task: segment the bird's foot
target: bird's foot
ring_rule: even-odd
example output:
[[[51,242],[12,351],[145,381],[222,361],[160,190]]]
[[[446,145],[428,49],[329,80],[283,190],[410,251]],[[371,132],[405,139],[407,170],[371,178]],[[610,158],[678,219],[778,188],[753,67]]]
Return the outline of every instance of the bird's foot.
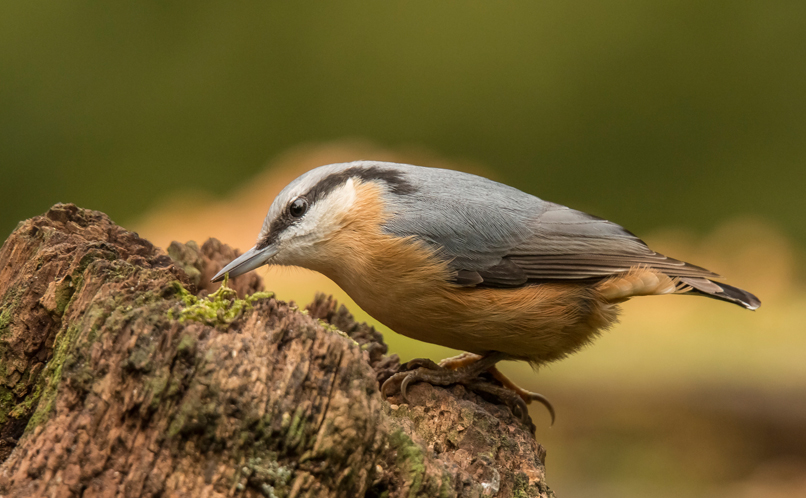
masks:
[[[507,405],[516,417],[523,421],[525,425],[533,427],[528,416],[527,404],[537,401],[547,407],[554,423],[555,413],[551,404],[544,396],[520,388],[500,372],[494,365],[504,357],[499,352],[482,356],[470,353],[465,353],[456,357],[446,359],[438,364],[428,359],[413,359],[406,364],[408,371],[398,372],[385,381],[381,388],[382,394],[388,395],[399,389],[404,400],[408,403],[407,388],[413,382],[426,382],[433,385],[463,384],[472,391],[487,393],[497,397]],[[499,387],[480,377],[486,370],[504,387]]]
[[[551,425],[553,425],[555,418],[555,411],[553,406],[549,400],[544,395],[526,390],[518,386],[511,380],[498,370],[496,366],[492,366],[487,371],[498,381],[503,385],[503,389],[513,393],[519,397],[525,405],[529,405],[532,401],[536,401],[544,406],[548,411],[551,417]]]
[[[498,394],[488,391],[502,399],[510,396],[513,392],[527,405],[534,401],[543,404],[550,413],[552,426],[555,420],[555,411],[549,400],[541,394],[529,391],[520,387],[507,377],[494,364],[486,369],[505,389],[501,392],[507,394]],[[439,366],[452,370],[456,370],[470,365],[484,358],[482,355],[466,352],[457,356],[441,360]],[[501,389],[496,386],[491,386],[496,390]],[[508,405],[513,406],[509,402]]]
[[[407,394],[409,384],[413,382],[426,382],[433,385],[441,385],[460,384],[467,385],[479,381],[478,377],[485,369],[483,365],[479,368],[479,362],[474,362],[461,368],[451,369],[437,364],[430,359],[418,358],[409,361],[406,365],[407,370],[396,373],[387,379],[381,387],[382,394],[387,395],[399,390],[405,402],[409,402]]]

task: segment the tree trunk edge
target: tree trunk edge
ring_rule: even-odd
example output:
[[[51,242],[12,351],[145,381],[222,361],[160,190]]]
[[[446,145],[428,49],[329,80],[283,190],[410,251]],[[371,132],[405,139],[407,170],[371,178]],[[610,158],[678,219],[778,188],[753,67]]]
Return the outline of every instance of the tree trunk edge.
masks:
[[[167,254],[142,238],[112,223],[105,214],[59,203],[43,215],[21,222],[0,249],[0,462],[0,496],[424,496],[554,496],[545,483],[544,450],[505,407],[493,404],[458,386],[443,388],[418,383],[410,388],[411,406],[394,397],[387,400],[380,396],[378,383],[400,368],[396,355],[388,356],[382,336],[369,325],[356,323],[344,306],[321,294],[304,310],[271,297],[246,302],[243,298],[262,290],[262,282],[253,272],[230,282],[236,293],[223,306],[241,306],[233,320],[218,307],[202,317],[189,318],[180,288],[203,301],[217,287],[208,280],[238,253],[212,238],[202,245],[172,243]]]

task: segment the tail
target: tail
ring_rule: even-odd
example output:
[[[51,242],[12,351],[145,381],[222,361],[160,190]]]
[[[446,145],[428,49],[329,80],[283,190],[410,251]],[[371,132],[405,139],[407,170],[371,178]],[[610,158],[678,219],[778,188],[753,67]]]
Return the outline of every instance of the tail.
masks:
[[[761,305],[760,300],[752,294],[739,288],[716,282],[703,276],[672,276],[649,267],[633,267],[629,272],[611,277],[599,283],[596,288],[606,300],[615,303],[624,301],[632,297],[649,295],[680,294],[700,295],[736,304],[750,310],[755,310]],[[710,276],[715,274],[695,267],[687,266],[687,268],[695,268]]]
[[[677,290],[678,293],[687,293],[700,295],[736,304],[750,310],[755,310],[759,308],[761,303],[759,299],[754,295],[742,289],[725,284],[715,282],[706,278],[688,277],[679,277],[679,282],[685,285]]]

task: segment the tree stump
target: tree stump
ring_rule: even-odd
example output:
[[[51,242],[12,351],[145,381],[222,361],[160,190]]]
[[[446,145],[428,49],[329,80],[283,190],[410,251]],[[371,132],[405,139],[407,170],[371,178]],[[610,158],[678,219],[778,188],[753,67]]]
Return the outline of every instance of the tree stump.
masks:
[[[19,497],[184,496],[304,497],[414,497],[553,496],[544,482],[544,450],[508,409],[456,386],[443,388],[418,383],[410,389],[411,405],[379,395],[379,383],[400,368],[396,355],[388,356],[380,334],[371,327],[356,323],[344,307],[321,295],[304,310],[262,291],[260,278],[251,273],[230,281],[231,290],[216,290],[208,279],[238,253],[212,238],[203,245],[173,243],[167,253],[111,222],[105,214],[59,203],[42,216],[21,222],[0,250],[0,462],[0,496]]]

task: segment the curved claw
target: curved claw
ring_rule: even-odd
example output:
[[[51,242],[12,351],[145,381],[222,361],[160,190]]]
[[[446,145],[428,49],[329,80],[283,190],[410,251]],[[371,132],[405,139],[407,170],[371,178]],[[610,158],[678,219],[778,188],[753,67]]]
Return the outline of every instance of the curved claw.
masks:
[[[402,381],[410,373],[407,371],[405,372],[400,372],[396,373],[391,376],[382,384],[381,389],[381,394],[386,397],[389,396],[388,392],[390,387],[397,383]]]
[[[430,371],[444,371],[445,369],[441,367],[431,360],[427,359],[412,359],[406,365],[406,371],[396,373],[387,379],[381,387],[381,394],[387,397],[390,388],[399,382],[399,390],[404,401],[408,404],[407,390],[410,383],[425,380],[430,380],[430,377],[426,374]]]
[[[400,387],[400,392],[403,399],[406,403],[409,403],[409,400],[407,396],[407,391],[409,383],[416,379],[416,375],[414,372],[410,372],[402,381]]]
[[[438,379],[434,378],[429,374],[435,373],[432,369],[426,366],[427,367],[419,367],[413,370],[407,372],[400,385],[400,392],[403,399],[406,403],[410,402],[407,396],[407,390],[410,383],[415,382],[424,381],[439,385],[445,384]],[[442,368],[437,366],[436,372],[443,370]],[[435,366],[437,365],[433,362],[429,362]]]
[[[553,406],[549,400],[544,396],[538,393],[529,393],[529,399],[540,403],[549,411],[551,418],[551,422],[550,426],[553,426],[556,417],[555,410]]]

